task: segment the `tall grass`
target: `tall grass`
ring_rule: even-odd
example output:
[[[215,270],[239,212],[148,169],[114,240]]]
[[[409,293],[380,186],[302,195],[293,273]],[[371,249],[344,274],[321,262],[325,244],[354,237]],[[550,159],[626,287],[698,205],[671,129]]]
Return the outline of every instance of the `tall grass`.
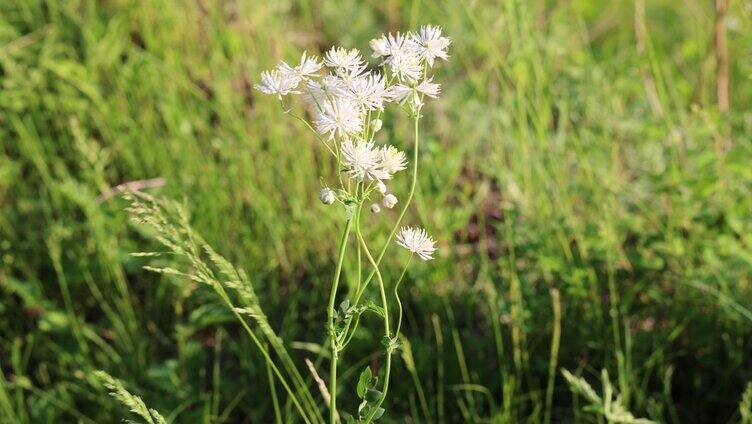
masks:
[[[395,355],[388,418],[398,422],[607,421],[605,401],[634,417],[660,422],[746,422],[750,416],[751,232],[752,34],[746,1],[730,1],[721,27],[716,22],[714,5],[704,1],[477,1],[301,2],[49,1],[0,1],[0,392],[0,422],[108,422],[130,416],[93,372],[104,370],[169,422],[271,422],[327,409],[305,358],[322,374],[321,304],[326,303],[336,245],[328,234],[336,213],[314,205],[318,184],[310,175],[334,175],[335,171],[303,128],[280,118],[277,105],[257,99],[251,88],[258,72],[304,48],[321,52],[331,45],[364,46],[372,34],[436,22],[454,37],[452,60],[442,75],[446,94],[425,117],[420,177],[411,215],[433,229],[442,254],[431,265],[406,272],[402,331],[410,340],[409,349]],[[133,257],[129,252],[160,251],[146,227],[128,223],[124,201],[111,187],[161,177],[165,184],[142,191],[178,200],[188,224],[216,254],[196,250],[218,282],[252,277],[257,301],[263,307],[266,330],[246,310],[229,309],[215,286],[195,279],[200,267],[183,274],[146,272],[143,265],[186,272],[181,256]],[[339,374],[351,387],[341,387],[340,404],[355,406],[357,376],[380,352],[371,343],[381,332],[375,322],[365,322],[354,335]],[[281,357],[272,334],[281,338],[297,372],[267,367],[263,353]],[[342,282],[352,295],[356,289],[357,262],[344,261]],[[390,139],[410,139],[411,122],[398,118]],[[721,69],[715,32],[725,30],[727,75]],[[223,285],[234,308],[252,308],[255,304]],[[729,78],[728,108],[719,106],[719,78]],[[363,234],[379,246],[386,230],[375,225]],[[590,385],[595,398],[569,387]]]

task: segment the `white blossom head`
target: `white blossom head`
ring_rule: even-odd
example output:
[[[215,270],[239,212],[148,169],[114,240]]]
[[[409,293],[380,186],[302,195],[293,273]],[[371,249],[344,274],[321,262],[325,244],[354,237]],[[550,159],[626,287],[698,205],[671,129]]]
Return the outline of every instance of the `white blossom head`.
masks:
[[[376,181],[384,180],[389,178],[391,175],[382,168],[382,157],[380,149],[376,148],[373,142],[367,142],[361,139],[354,142],[352,139],[346,139],[341,146],[341,150],[346,171],[349,176],[357,180]]]
[[[366,64],[360,53],[357,49],[348,49],[341,47],[333,47],[324,55],[324,64],[329,67],[334,69],[339,74],[358,75],[366,68]]]
[[[370,207],[371,212],[375,214],[379,213],[381,210],[380,206],[376,203],[372,203]]]
[[[353,78],[345,83],[345,88],[341,94],[344,97],[354,100],[363,110],[370,111],[378,109],[383,111],[384,103],[390,100],[390,92],[387,87],[385,79],[378,73],[373,73]]]
[[[305,82],[305,89],[303,93],[303,98],[312,110],[319,111],[323,110],[323,106],[326,101],[340,97],[347,89],[345,82],[339,76],[328,74],[317,80],[310,79]]]
[[[382,35],[381,37],[373,39],[369,42],[369,44],[373,52],[371,57],[377,58],[387,56],[390,54],[390,45],[386,35]]]
[[[307,56],[307,52],[304,51],[301,57],[299,65],[294,67],[290,66],[286,62],[282,62],[278,67],[279,71],[292,77],[296,77],[299,79],[306,79],[319,71],[322,67],[322,65],[315,56]]]
[[[408,81],[413,82],[419,80],[423,71],[420,58],[417,55],[415,51],[410,48],[405,47],[395,51],[390,55],[386,61],[393,76],[397,78],[400,81]]]
[[[327,205],[331,204],[335,202],[337,198],[336,193],[331,189],[327,187],[324,188],[319,191],[319,198],[322,203]]]
[[[398,203],[398,201],[397,197],[393,194],[389,193],[390,194],[385,195],[382,201],[383,204],[386,208],[391,209]]]
[[[383,170],[391,176],[393,174],[407,168],[407,162],[405,153],[393,146],[389,145],[387,146],[383,146],[379,149],[380,157],[380,165]]]
[[[315,119],[315,124],[317,131],[321,134],[327,134],[330,140],[336,136],[345,137],[356,134],[361,131],[362,125],[361,111],[357,103],[350,99],[339,97],[330,100],[324,100],[319,106],[321,107]]]
[[[447,49],[451,42],[450,38],[442,36],[442,29],[438,26],[426,25],[421,27],[417,33],[411,35],[411,40],[416,47],[419,57],[432,67],[436,58],[444,60],[448,59]]]
[[[397,84],[392,86],[390,91],[393,99],[403,105],[408,104],[412,109],[414,111],[420,108],[423,104],[419,92],[413,87],[407,85],[401,84]]]
[[[441,91],[441,86],[438,84],[432,82],[432,77],[419,83],[415,88],[415,90],[429,97],[433,98],[437,98]]]
[[[380,131],[383,125],[383,121],[380,119],[375,119],[371,121],[371,126],[372,130],[374,133]]]
[[[373,52],[373,57],[384,57],[383,63],[387,66],[393,76],[402,81],[417,81],[421,76],[423,69],[418,49],[418,45],[412,41],[412,35],[408,33],[407,35],[397,33],[396,35],[390,34],[371,40],[370,45]]]
[[[387,192],[387,188],[386,184],[382,181],[378,181],[376,185],[376,189],[382,194],[384,194]]]
[[[255,85],[256,89],[266,94],[275,94],[280,97],[289,94],[297,94],[300,92],[295,90],[301,80],[297,76],[277,70],[265,71],[261,72],[261,82]]]
[[[435,246],[435,242],[424,229],[416,227],[402,227],[396,238],[397,244],[405,248],[411,252],[418,255],[422,259],[426,261],[433,259],[433,255],[436,250]]]
[[[413,86],[402,84],[395,84],[390,89],[390,93],[393,99],[401,104],[407,104],[411,107],[413,111],[418,110],[423,104],[422,96],[427,96],[433,98],[438,98],[441,89],[440,85],[432,82],[432,77],[431,77]]]

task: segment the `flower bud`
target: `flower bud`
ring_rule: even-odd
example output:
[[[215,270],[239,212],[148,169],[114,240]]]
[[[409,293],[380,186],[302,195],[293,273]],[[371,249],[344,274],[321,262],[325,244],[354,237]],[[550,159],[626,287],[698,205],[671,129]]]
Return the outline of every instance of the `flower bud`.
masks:
[[[324,204],[328,205],[334,203],[337,197],[335,192],[331,189],[327,187],[320,190],[319,195],[320,201]]]
[[[371,125],[374,133],[379,131],[382,127],[383,126],[383,122],[379,119],[375,119],[371,121]]]
[[[394,195],[390,193],[383,197],[383,204],[386,208],[390,209],[394,207],[397,204],[398,200],[395,195]]]
[[[379,205],[377,203],[373,203],[370,207],[371,212],[375,214],[379,213],[381,209]]]
[[[387,190],[386,184],[379,180],[376,186],[377,190],[382,194],[385,194]]]

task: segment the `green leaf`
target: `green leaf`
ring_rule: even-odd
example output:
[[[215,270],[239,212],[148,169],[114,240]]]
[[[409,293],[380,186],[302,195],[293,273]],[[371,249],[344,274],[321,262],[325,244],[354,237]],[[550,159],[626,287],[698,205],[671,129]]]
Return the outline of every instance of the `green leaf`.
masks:
[[[370,386],[371,381],[372,377],[372,373],[370,367],[366,367],[361,373],[357,385],[357,393],[358,397],[362,399],[365,397],[366,391]]]
[[[340,311],[343,313],[347,313],[350,308],[350,300],[348,299],[346,299],[342,301],[339,307],[340,307]]]
[[[373,389],[368,389],[365,394],[365,400],[369,402],[376,402],[382,397],[382,393],[380,391]]]

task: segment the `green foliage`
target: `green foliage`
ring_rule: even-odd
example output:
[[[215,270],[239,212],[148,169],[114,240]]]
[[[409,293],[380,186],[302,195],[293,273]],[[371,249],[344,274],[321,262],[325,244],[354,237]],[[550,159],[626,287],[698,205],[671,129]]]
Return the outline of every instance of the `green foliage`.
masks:
[[[252,284],[244,272],[238,270],[197,235],[190,226],[187,212],[177,203],[153,198],[147,194],[135,193],[126,193],[124,197],[132,203],[128,210],[135,222],[148,226],[155,232],[154,237],[175,256],[186,260],[192,272],[188,273],[169,267],[146,267],[149,271],[186,278],[209,286],[235,315],[251,340],[261,352],[267,366],[273,370],[296,409],[306,423],[320,422],[322,418],[308,386],[297,369],[282,340],[272,328],[261,306]],[[254,331],[247,323],[244,316],[250,317],[258,327],[265,340],[261,341]],[[270,344],[282,363],[282,372],[265,347],[265,343]],[[158,252],[136,253],[137,256],[158,256]],[[232,294],[236,295],[238,301],[233,301]]]
[[[557,366],[591,375],[606,368],[625,411],[660,422],[722,422],[748,419],[752,301],[752,114],[752,13],[743,1],[731,1],[726,21],[732,106],[728,112],[718,111],[712,1],[645,0],[645,44],[641,50],[635,41],[635,2],[483,0],[358,2],[336,1],[54,1],[0,0],[0,422],[114,422],[125,414],[120,402],[90,382],[95,371],[104,369],[172,422],[273,422],[275,389],[283,422],[301,416],[278,378],[268,378],[267,361],[243,325],[244,321],[275,361],[284,354],[272,344],[281,338],[297,370],[305,357],[324,370],[321,305],[327,297],[336,245],[330,230],[342,214],[318,205],[316,175],[336,176],[307,130],[281,117],[278,105],[253,93],[258,72],[305,49],[319,52],[332,44],[363,47],[374,33],[436,22],[453,38],[450,61],[442,72],[443,94],[436,107],[426,111],[421,175],[412,215],[433,230],[440,249],[430,267],[415,265],[402,282],[403,333],[410,342],[410,367],[396,355],[384,422],[537,422],[545,417],[553,327],[550,287],[561,295],[561,338]],[[159,232],[129,221],[115,185],[151,181],[142,191],[180,201],[197,246],[195,255],[219,284],[207,284],[189,257],[152,242]],[[355,411],[360,403],[355,378],[368,364],[380,372],[378,316],[364,312],[342,359],[339,410]],[[552,386],[551,422],[587,421],[584,392],[573,398],[559,373]],[[304,410],[327,411],[322,398],[294,383],[297,379],[280,360],[279,369]],[[343,266],[343,289],[355,291],[357,266],[350,256]],[[385,140],[411,140],[408,121],[384,130]],[[366,236],[379,246],[386,223],[370,216]],[[253,296],[222,284],[246,280]],[[223,287],[233,304],[229,307],[215,287]],[[161,255],[131,256],[144,249]],[[188,232],[170,221],[183,239]],[[406,257],[386,258],[399,266]],[[387,273],[387,286],[400,274]],[[308,372],[300,378],[313,388]],[[395,188],[409,181],[398,176]],[[604,390],[593,391],[602,403]]]
[[[128,392],[121,381],[114,378],[103,371],[97,371],[93,374],[101,383],[105,387],[111,391],[110,394],[125,406],[133,413],[144,419],[147,424],[166,424],[165,420],[156,410],[147,408],[142,399]]]
[[[652,424],[656,422],[647,419],[635,418],[625,407],[621,396],[615,393],[614,388],[609,378],[607,370],[603,369],[601,378],[603,387],[603,395],[599,396],[586,380],[581,377],[575,376],[563,368],[562,374],[573,392],[583,397],[588,404],[584,409],[602,416],[610,423],[635,424]]]
[[[743,394],[739,406],[739,411],[741,418],[741,424],[747,424],[752,423],[752,383],[748,383],[746,389]]]

